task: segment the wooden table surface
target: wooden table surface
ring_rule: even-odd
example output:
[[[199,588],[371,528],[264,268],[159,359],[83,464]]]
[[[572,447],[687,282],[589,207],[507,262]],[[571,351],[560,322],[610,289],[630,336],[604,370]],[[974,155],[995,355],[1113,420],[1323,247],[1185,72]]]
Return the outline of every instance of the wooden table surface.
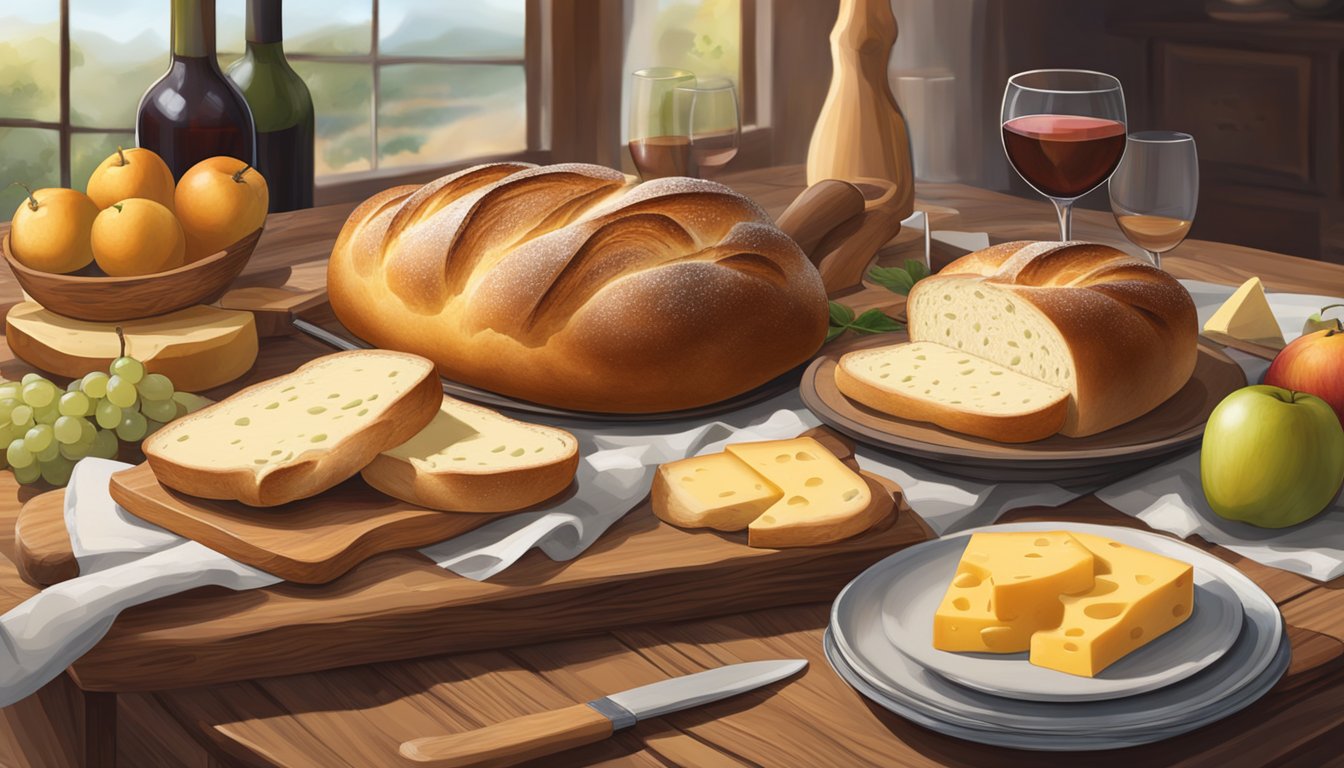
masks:
[[[190,689],[138,694],[85,694],[64,676],[30,699],[0,711],[0,766],[128,765],[133,766],[221,765],[352,766],[398,765],[395,746],[404,739],[468,729],[727,662],[801,656],[812,661],[804,675],[750,694],[641,724],[609,741],[537,763],[541,765],[685,766],[1032,765],[1160,766],[1323,765],[1341,762],[1344,717],[1344,579],[1322,584],[1249,561],[1194,537],[1190,541],[1239,566],[1279,604],[1290,627],[1294,661],[1286,677],[1268,696],[1242,713],[1186,736],[1135,749],[1091,754],[1046,754],[987,748],[930,733],[869,703],[834,676],[820,650],[830,604],[819,603],[668,625],[644,625],[575,640]],[[1344,296],[1344,268],[1235,246],[1188,241],[1163,262],[1176,275],[1229,283],[1259,274],[1270,288]],[[242,283],[306,290],[322,286],[326,256],[350,205],[274,216]],[[959,210],[945,228],[990,233],[995,240],[1053,238],[1054,216],[1045,204],[951,184],[920,185],[920,202]],[[777,214],[802,188],[800,167],[742,173],[727,180]],[[1087,521],[1142,526],[1091,496],[1056,508],[1019,510],[1004,518]],[[12,520],[33,489],[19,488],[7,471],[0,474],[0,555],[13,554]],[[1075,236],[1128,247],[1107,214],[1079,210],[1075,215]],[[0,557],[0,612],[36,592],[20,579],[11,562]],[[275,351],[316,344],[298,336],[269,340],[256,370],[236,386],[276,374]],[[899,309],[893,294],[870,286],[845,299],[856,306]],[[8,275],[0,277],[0,308],[18,301],[18,289]],[[0,352],[0,373],[12,379],[28,369]],[[884,260],[907,256],[896,248]]]

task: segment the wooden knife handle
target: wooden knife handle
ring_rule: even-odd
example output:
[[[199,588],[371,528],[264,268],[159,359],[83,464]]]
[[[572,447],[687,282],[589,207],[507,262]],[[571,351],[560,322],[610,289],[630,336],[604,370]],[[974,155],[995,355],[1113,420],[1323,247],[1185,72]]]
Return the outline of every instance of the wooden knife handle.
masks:
[[[400,747],[401,756],[412,762],[436,768],[493,768],[512,765],[607,739],[613,732],[612,721],[585,703],[561,709],[525,716],[461,734],[421,738],[405,742]]]

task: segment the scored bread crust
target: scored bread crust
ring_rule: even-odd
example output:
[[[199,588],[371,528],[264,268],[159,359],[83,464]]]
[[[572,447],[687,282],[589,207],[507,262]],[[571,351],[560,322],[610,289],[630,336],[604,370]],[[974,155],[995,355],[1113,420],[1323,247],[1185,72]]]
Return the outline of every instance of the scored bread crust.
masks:
[[[1128,422],[1152,410],[1183,388],[1195,370],[1198,332],[1195,306],[1186,288],[1168,274],[1113,247],[1094,243],[1013,241],[965,255],[914,286],[907,303],[911,341],[939,342],[937,335],[921,335],[936,324],[923,315],[922,295],[933,293],[948,281],[976,281],[1010,292],[1036,309],[1057,329],[1073,361],[1076,372],[1068,417],[1059,432],[1069,437],[1093,435]]]
[[[310,368],[329,362],[335,358],[396,355],[414,361],[418,356],[378,350],[357,350],[336,353],[310,361],[289,374],[254,384],[223,400],[172,422],[145,440],[141,447],[158,481],[171,489],[201,498],[239,501],[252,507],[269,507],[316,495],[355,475],[381,452],[405,442],[427,425],[437,412],[442,398],[441,384],[432,365],[427,365],[420,379],[364,428],[325,448],[307,450],[291,461],[260,471],[251,466],[215,467],[192,466],[175,462],[172,457],[172,435],[217,409],[227,410],[230,399],[279,386]]]
[[[504,162],[468,169],[420,187],[398,187],[375,195],[352,212],[334,246],[328,269],[328,291],[334,313],[350,331],[377,346],[430,357],[447,378],[516,398],[574,410],[615,413],[666,412],[718,402],[754,388],[807,361],[821,345],[827,329],[827,300],[820,276],[801,250],[750,200],[721,185],[695,179],[662,179],[627,188],[623,174],[598,166],[574,164],[536,167]]]
[[[897,390],[878,387],[849,371],[846,362],[854,363],[859,355],[882,352],[883,348],[849,353],[841,357],[834,374],[837,388],[846,396],[880,412],[915,421],[928,422],[950,430],[1005,443],[1024,443],[1043,439],[1057,433],[1063,425],[1068,414],[1068,397],[1064,396],[1033,411],[1010,415],[997,415],[959,408],[929,399],[909,396]]]
[[[361,472],[361,477],[371,486],[383,493],[413,504],[443,511],[470,513],[506,513],[527,508],[558,495],[572,484],[579,462],[578,442],[572,434],[560,429],[513,420],[490,409],[458,401],[455,405],[457,409],[482,411],[503,420],[561,439],[568,447],[567,453],[545,463],[501,471],[493,467],[452,469],[434,471],[418,469],[410,460],[381,452]]]

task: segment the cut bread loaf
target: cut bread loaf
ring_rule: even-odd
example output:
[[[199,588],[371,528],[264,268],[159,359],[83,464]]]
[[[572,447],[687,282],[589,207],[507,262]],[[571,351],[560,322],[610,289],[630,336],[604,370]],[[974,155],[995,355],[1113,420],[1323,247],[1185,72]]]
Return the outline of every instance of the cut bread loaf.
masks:
[[[444,396],[439,410],[429,425],[405,443],[378,455],[360,474],[371,486],[389,495],[420,506],[447,511],[492,513],[517,511],[560,494],[572,482],[579,460],[577,439],[564,430],[517,421],[488,409]]]
[[[913,286],[907,302],[910,340],[933,343],[976,356],[1069,393],[1068,412],[1059,433],[1073,437],[1091,436],[1146,414],[1180,390],[1190,378],[1196,362],[1198,329],[1194,303],[1186,289],[1171,275],[1106,245],[1071,242],[1010,242],[969,254]],[[1021,433],[1019,441],[1033,438]]]
[[[749,546],[775,548],[811,546],[839,541],[866,531],[890,511],[890,504],[879,503],[865,479],[810,436],[787,440],[730,444],[723,453],[705,455],[663,464],[657,471],[651,493],[653,512],[661,519],[678,527],[738,531],[747,529]]]
[[[1024,442],[1042,439],[1060,431],[1068,412],[1069,391],[1030,377],[966,352],[929,342],[914,342],[852,352],[842,356],[835,373],[836,385],[844,395],[879,411],[918,421],[926,421],[954,431],[977,435],[1001,442]]]
[[[142,448],[157,479],[168,488],[202,498],[236,500],[252,506],[268,507],[315,495],[355,475],[383,451],[406,442],[434,418],[443,396],[432,362],[411,354],[374,350],[335,353],[307,363],[292,373],[246,388],[224,400],[167,425],[144,441]]]
[[[433,360],[445,377],[505,395],[573,410],[618,413],[674,411],[718,402],[763,384],[808,360],[822,344],[827,328],[827,296],[817,269],[757,204],[721,184],[686,178],[658,179],[629,188],[622,173],[594,165],[572,164],[534,167],[516,162],[474,167],[424,185],[392,188],[365,201],[348,218],[330,255],[328,285],[331,307],[347,329],[378,347],[421,354]]]

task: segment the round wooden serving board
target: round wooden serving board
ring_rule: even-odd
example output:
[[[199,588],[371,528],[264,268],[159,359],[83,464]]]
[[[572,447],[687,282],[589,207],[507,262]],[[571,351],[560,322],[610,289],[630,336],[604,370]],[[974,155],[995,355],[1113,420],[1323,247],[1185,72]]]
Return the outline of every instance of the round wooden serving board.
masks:
[[[1247,384],[1243,370],[1220,350],[1201,342],[1193,376],[1182,390],[1148,414],[1111,430],[1079,439],[1057,435],[1032,443],[1006,444],[949,431],[929,423],[910,421],[885,414],[846,398],[835,385],[834,373],[840,357],[847,352],[908,341],[904,332],[852,338],[828,345],[803,374],[800,391],[804,404],[826,424],[862,442],[903,455],[937,470],[978,480],[997,482],[1049,481],[1083,485],[1108,482],[1133,473],[1199,444],[1210,412],[1229,393]]]

